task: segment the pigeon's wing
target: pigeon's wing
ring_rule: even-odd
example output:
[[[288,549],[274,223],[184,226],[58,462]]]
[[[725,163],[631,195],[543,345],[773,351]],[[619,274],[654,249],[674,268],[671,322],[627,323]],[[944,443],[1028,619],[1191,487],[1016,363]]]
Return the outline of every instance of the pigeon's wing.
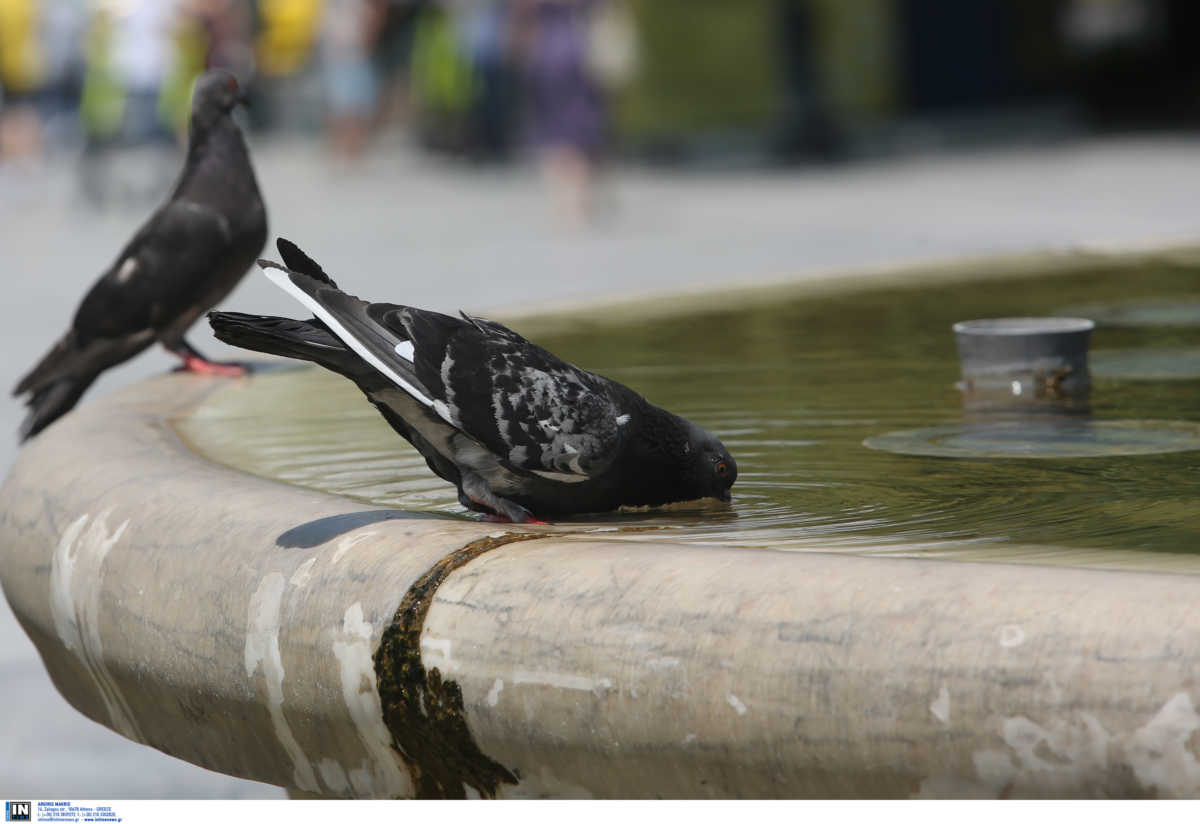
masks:
[[[411,357],[417,379],[444,408],[449,421],[515,468],[567,483],[583,481],[603,473],[618,453],[628,415],[621,411],[610,381],[567,363],[500,324],[465,315],[460,319],[409,307],[373,303],[367,312],[383,326],[405,333],[412,344]]]
[[[627,417],[618,407],[605,379],[571,366],[498,323],[465,316],[461,319],[409,307],[384,303],[369,304],[312,277],[261,260],[266,276],[310,309],[343,342],[405,392],[513,468],[564,482],[584,481],[605,471],[618,451]]]
[[[326,275],[319,279],[301,272],[293,271],[266,260],[259,260],[259,266],[269,279],[304,305],[338,338],[369,364],[416,400],[448,422],[452,422],[445,406],[416,377],[410,354],[414,347],[402,331],[398,332],[380,324],[368,314],[370,304],[337,288]]]
[[[228,221],[213,209],[186,201],[170,201],[157,211],[128,244],[110,268],[85,296],[75,316],[74,329],[81,339],[116,338],[151,329],[162,329],[205,297],[211,274],[220,265],[232,241]]]

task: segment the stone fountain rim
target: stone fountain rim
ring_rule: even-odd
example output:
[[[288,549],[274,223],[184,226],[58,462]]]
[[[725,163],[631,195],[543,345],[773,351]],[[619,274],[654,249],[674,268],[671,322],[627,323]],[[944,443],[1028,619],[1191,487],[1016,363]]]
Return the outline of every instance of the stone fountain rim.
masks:
[[[559,534],[554,527],[517,527],[382,513],[347,498],[240,472],[191,451],[169,424],[230,384],[224,379],[169,374],[122,390],[66,416],[24,447],[0,492],[0,571],[6,596],[63,696],[87,716],[131,738],[202,766],[289,787],[297,795],[411,796],[423,793],[614,797],[1049,796],[1141,795],[1200,796],[1178,723],[1200,723],[1192,674],[1200,663],[1195,631],[1200,579],[1182,575],[737,549]],[[419,611],[419,624],[405,623],[405,605]],[[431,735],[452,749],[429,751]]]

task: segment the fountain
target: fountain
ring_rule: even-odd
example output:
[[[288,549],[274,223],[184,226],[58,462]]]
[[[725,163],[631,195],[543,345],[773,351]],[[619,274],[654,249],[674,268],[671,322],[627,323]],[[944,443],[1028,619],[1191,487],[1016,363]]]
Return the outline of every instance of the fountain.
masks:
[[[478,523],[347,383],[310,369],[275,370],[238,383],[172,374],[84,406],[27,446],[0,494],[4,592],[63,695],[84,713],[124,735],[201,765],[287,787],[297,797],[467,797],[1200,796],[1189,735],[1200,729],[1194,673],[1200,661],[1200,527],[1194,518],[1200,399],[1186,381],[1121,381],[1093,373],[1074,354],[1000,377],[955,361],[947,330],[956,318],[1029,313],[1039,307],[1185,293],[1195,275],[1150,255],[1053,260],[1003,279],[926,280],[921,270],[819,293],[798,288],[712,301],[683,317],[662,309],[655,322],[569,332],[527,319],[516,327],[565,357],[623,381],[721,435],[743,469],[731,508],[700,505],[576,518],[544,527]],[[1200,345],[1200,330],[1147,331],[1100,326],[1094,331],[1100,349]],[[889,434],[956,426],[942,453],[879,448]],[[984,428],[1005,425],[996,416],[1020,417],[997,447],[984,448]],[[1030,437],[1039,420],[1057,435]]]

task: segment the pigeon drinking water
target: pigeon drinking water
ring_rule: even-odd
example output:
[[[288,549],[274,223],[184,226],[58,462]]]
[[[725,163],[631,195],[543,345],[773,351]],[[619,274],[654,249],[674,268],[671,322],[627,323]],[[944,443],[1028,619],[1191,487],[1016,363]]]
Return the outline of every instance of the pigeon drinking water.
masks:
[[[551,516],[612,510],[622,506],[649,506],[709,497],[729,502],[737,471],[734,459],[716,437],[685,419],[653,405],[628,387],[567,363],[500,324],[463,314],[461,318],[401,305],[366,302],[340,291],[323,270],[292,243],[280,238],[277,244],[286,266],[259,261],[268,277],[317,315],[309,321],[217,311],[209,319],[219,340],[257,351],[310,361],[353,380],[393,427],[422,454],[432,471],[458,488],[459,501],[469,509],[504,521],[531,522]]]
[[[191,112],[187,156],[180,176],[168,200],[148,219],[80,303],[70,329],[16,387],[13,395],[28,394],[28,413],[19,433],[24,441],[70,410],[100,373],[135,356],[157,340],[182,359],[187,370],[219,374],[242,374],[241,367],[211,363],[185,341],[184,335],[197,318],[225,297],[245,274],[264,245],[267,235],[266,215],[245,142],[230,112],[244,99],[234,75],[214,69],[196,82]]]

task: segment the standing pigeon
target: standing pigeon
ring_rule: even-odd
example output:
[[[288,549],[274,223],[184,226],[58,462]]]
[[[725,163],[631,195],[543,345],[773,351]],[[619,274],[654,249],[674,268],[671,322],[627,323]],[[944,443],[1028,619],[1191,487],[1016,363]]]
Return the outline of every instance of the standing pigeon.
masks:
[[[210,312],[209,320],[219,340],[257,351],[310,361],[353,380],[393,427],[421,453],[434,473],[457,486],[461,504],[498,520],[535,523],[540,518],[711,497],[729,502],[737,465],[720,441],[701,427],[653,405],[624,385],[567,363],[500,324],[464,314],[459,318],[401,305],[365,302],[341,291],[313,260],[282,238],[277,246],[287,268],[264,260],[259,263],[266,275],[317,315],[309,321],[226,312]]]
[[[267,234],[266,215],[245,142],[230,112],[244,97],[233,74],[216,69],[203,75],[195,84],[187,156],[180,176],[168,200],[149,218],[80,303],[70,329],[16,387],[13,395],[28,393],[29,412],[19,431],[24,441],[70,410],[100,373],[136,355],[157,340],[182,359],[186,370],[215,374],[242,374],[240,366],[210,363],[184,340],[185,333],[197,318],[225,297],[245,274],[264,245]]]

